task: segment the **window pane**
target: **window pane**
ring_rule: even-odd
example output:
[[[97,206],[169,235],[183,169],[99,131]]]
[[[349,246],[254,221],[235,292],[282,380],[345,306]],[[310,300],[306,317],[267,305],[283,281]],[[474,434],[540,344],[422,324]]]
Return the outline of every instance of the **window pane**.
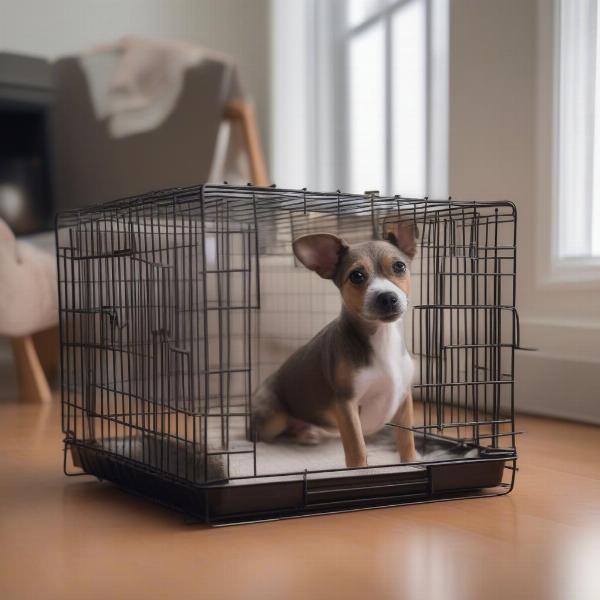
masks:
[[[591,227],[591,254],[600,258],[600,34],[600,10],[596,9],[596,41],[595,64],[595,91],[594,114],[594,142],[593,182]]]
[[[388,0],[347,0],[347,12],[348,26],[352,28],[359,25],[371,16],[386,6]]]
[[[596,36],[596,6],[594,0],[560,2],[560,35],[559,40],[560,58],[558,115],[559,119],[558,130],[558,253],[560,257],[570,257],[591,255],[592,199],[594,195],[593,157],[594,149],[593,139],[594,133],[594,79]]]
[[[366,190],[385,190],[385,103],[384,32],[383,23],[378,23],[350,39],[348,61],[349,99],[348,103],[349,169],[348,178],[351,192],[360,193]]]
[[[392,183],[394,192],[407,196],[411,195],[420,196],[425,195],[426,155],[426,32],[425,6],[423,0],[414,0],[397,11],[392,20],[392,166]]]

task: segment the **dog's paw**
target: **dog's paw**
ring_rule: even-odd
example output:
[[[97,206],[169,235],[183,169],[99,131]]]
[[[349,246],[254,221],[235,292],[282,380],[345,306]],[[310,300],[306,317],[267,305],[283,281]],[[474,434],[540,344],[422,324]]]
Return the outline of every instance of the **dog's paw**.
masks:
[[[401,457],[402,462],[405,463],[409,463],[418,462],[424,459],[423,458],[423,457],[420,452],[419,452],[415,450],[415,451],[410,454],[406,456]]]
[[[310,426],[299,432],[295,435],[295,441],[302,445],[311,446],[318,445],[321,441],[322,437],[318,429],[314,427]]]

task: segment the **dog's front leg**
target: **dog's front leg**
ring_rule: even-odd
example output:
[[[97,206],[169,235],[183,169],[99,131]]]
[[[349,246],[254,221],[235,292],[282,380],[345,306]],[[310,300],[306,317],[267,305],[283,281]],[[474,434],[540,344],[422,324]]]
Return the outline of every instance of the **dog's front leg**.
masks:
[[[412,430],[413,424],[413,399],[410,389],[392,421],[396,425],[397,445],[400,456],[402,462],[414,462],[418,460],[419,456],[415,449],[414,434]]]
[[[362,467],[367,466],[366,453],[366,449],[357,403],[352,401],[338,401],[335,406],[335,417],[342,441],[345,455],[346,467]]]

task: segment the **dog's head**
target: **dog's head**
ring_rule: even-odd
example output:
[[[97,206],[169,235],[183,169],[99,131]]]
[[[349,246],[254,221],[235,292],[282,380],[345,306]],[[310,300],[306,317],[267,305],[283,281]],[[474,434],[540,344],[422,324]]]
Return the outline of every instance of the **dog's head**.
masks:
[[[314,271],[323,278],[332,280],[340,290],[344,304],[349,311],[369,321],[392,322],[402,317],[408,308],[408,298],[410,294],[410,263],[417,250],[417,229],[412,219],[398,219],[388,219],[384,223],[384,239],[350,245],[337,236],[327,233],[311,234],[299,237],[293,243],[294,254],[307,268]]]

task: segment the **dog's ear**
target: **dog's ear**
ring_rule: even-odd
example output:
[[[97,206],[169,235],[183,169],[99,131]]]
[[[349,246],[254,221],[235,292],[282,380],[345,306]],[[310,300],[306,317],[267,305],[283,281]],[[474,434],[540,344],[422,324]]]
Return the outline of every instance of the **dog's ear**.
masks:
[[[320,234],[310,234],[299,237],[293,243],[293,250],[295,255],[302,264],[309,269],[314,271],[323,278],[328,279],[332,279],[335,275],[340,259],[348,248],[348,244],[340,238],[332,234],[324,233]]]
[[[411,259],[415,256],[417,249],[418,229],[414,221],[411,217],[397,216],[385,218],[383,225],[383,238],[394,245],[398,248]]]

